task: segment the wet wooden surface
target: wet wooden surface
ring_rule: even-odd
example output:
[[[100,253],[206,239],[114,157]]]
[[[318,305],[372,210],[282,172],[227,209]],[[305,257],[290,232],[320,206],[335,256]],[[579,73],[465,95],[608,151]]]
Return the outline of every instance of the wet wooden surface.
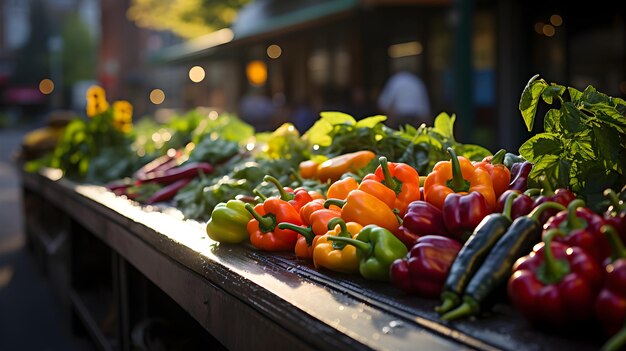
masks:
[[[98,186],[80,185],[67,181],[51,170],[41,174],[23,174],[23,186],[38,193],[72,216],[135,267],[177,302],[208,331],[230,349],[304,349],[449,350],[470,349],[549,350],[560,349],[593,350],[599,347],[598,337],[576,338],[537,331],[530,327],[519,314],[506,304],[497,304],[488,315],[452,323],[441,323],[433,309],[439,301],[405,295],[389,284],[366,281],[360,277],[313,269],[312,265],[289,254],[264,253],[246,245],[220,245],[207,237],[202,224],[195,221],[185,221],[177,210],[141,206]]]

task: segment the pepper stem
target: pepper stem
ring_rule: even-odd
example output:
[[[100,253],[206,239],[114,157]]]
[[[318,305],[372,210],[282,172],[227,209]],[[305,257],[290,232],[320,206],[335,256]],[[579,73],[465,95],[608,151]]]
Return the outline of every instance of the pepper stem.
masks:
[[[294,177],[296,182],[301,185],[304,183],[304,179],[300,176],[299,172],[292,168],[290,168],[290,172],[293,177]]]
[[[533,209],[531,213],[526,216],[537,222],[539,222],[539,218],[544,211],[548,209],[556,209],[560,211],[565,210],[565,206],[561,205],[560,203],[547,201],[549,202],[545,202]]]
[[[565,260],[557,260],[554,256],[551,247],[552,242],[555,236],[565,236],[564,232],[558,229],[550,229],[546,234],[544,240],[543,258],[544,262],[540,267],[537,276],[544,284],[555,284],[561,281],[565,275],[567,275],[570,271],[570,264]]]
[[[293,200],[294,196],[293,194],[289,194],[284,188],[280,182],[274,177],[269,175],[265,175],[263,179],[264,181],[269,182],[275,185],[277,188],[279,192],[281,200],[286,201],[288,201]]]
[[[614,335],[602,346],[601,351],[617,351],[621,349],[625,344],[626,346],[626,324],[625,322],[625,326],[619,331]]]
[[[620,200],[616,193],[611,189],[609,188],[604,191],[603,195],[608,198],[611,202],[612,206],[612,212],[618,213],[626,210],[626,204],[624,201]]]
[[[614,261],[621,258],[626,258],[626,249],[623,244],[616,231],[611,225],[603,225],[600,230],[602,234],[606,236],[608,240],[611,247],[612,253],[611,260]]]
[[[518,193],[513,193],[507,197],[505,203],[502,214],[508,219],[511,220],[511,214],[513,202],[520,194]]]
[[[382,170],[384,177],[384,184],[389,188],[393,190],[397,195],[400,191],[401,189],[401,185],[399,190],[399,187],[396,181],[392,175],[389,169],[388,162],[386,157],[383,156],[379,158],[380,166]]]
[[[277,227],[280,229],[288,229],[293,231],[305,237],[308,246],[311,246],[315,237],[315,235],[312,231],[311,227],[303,227],[295,225],[291,223],[283,222],[284,223],[279,223]]]
[[[505,149],[501,149],[495,154],[494,154],[490,162],[492,165],[496,165],[503,164],[504,159],[506,154],[506,150]]]
[[[259,229],[264,233],[268,232],[273,231],[276,226],[276,220],[274,216],[270,214],[270,215],[261,216],[248,202],[245,205],[246,210],[259,222]]]
[[[367,243],[356,239],[337,236],[328,236],[328,240],[335,242],[341,242],[346,244],[355,246],[356,248],[364,253],[369,253],[373,250],[372,244]]]
[[[257,196],[263,201],[267,200],[267,196],[266,196],[257,189],[253,189],[253,194]]]
[[[439,318],[445,321],[448,321],[456,319],[475,314],[479,311],[479,307],[477,302],[473,299],[466,296],[463,303],[455,309],[447,313]]]
[[[436,307],[434,310],[440,314],[446,313],[459,304],[460,300],[457,294],[454,293],[450,291],[444,291],[441,296],[443,301],[441,305]]]
[[[348,238],[352,238],[352,235],[348,232],[347,227],[345,221],[341,218],[337,217],[330,220],[328,226],[329,231],[334,229],[336,225],[340,225],[340,232],[336,234],[336,236]],[[347,244],[343,242],[333,241],[332,243],[332,247],[337,250],[342,250]]]
[[[542,187],[541,194],[545,196],[549,196],[554,195],[554,191],[552,186],[545,175],[539,178],[540,183]]]
[[[330,206],[334,205],[340,207],[341,209],[345,205],[347,201],[345,200],[330,198],[331,199],[327,199],[324,203],[324,207],[326,208],[330,208]]]
[[[585,204],[583,200],[577,199],[568,204],[568,209],[567,220],[561,224],[560,228],[568,232],[577,229],[582,229],[586,228],[588,224],[587,221],[577,216],[577,209],[580,207],[584,207]]]
[[[536,188],[530,188],[532,189],[527,189],[523,194],[528,196],[530,197],[537,196],[541,194],[541,190]]]
[[[403,221],[402,217],[398,214],[401,212],[397,209],[395,208],[391,211],[393,212],[395,216],[397,221],[398,221],[399,225],[402,225]]]
[[[448,180],[446,185],[450,188],[455,192],[466,192],[469,190],[470,184],[467,180],[464,179],[462,173],[459,160],[456,153],[454,149],[448,146],[447,150],[451,157],[452,175],[452,179]]]

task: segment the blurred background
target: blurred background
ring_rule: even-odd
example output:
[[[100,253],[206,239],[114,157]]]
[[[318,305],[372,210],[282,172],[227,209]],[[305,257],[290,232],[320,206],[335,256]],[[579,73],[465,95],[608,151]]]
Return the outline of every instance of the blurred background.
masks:
[[[526,136],[517,107],[522,89],[530,77],[539,72],[546,80],[583,89],[589,84],[612,96],[626,97],[626,3],[597,1],[591,6],[573,6],[569,1],[359,0],[175,0],[0,0],[0,126],[28,123],[55,109],[70,109],[84,115],[84,93],[89,84],[98,83],[105,87],[109,99],[125,99],[134,104],[137,117],[190,109],[200,106],[237,113],[260,130],[270,130],[289,120],[304,132],[324,109],[348,112],[358,118],[384,112],[377,102],[387,80],[398,70],[410,71],[422,80],[427,92],[430,118],[442,111],[458,114],[458,140],[483,144],[491,149],[502,147],[515,150]]]

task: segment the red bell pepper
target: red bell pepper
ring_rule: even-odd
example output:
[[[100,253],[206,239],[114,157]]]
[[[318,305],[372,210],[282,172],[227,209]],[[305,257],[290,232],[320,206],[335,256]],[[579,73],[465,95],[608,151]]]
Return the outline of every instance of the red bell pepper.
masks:
[[[281,200],[286,201],[294,207],[298,211],[306,204],[314,200],[306,189],[301,188],[294,190],[288,187],[283,187],[281,183],[274,177],[267,175],[263,179],[264,181],[272,183],[276,186],[279,192]]]
[[[511,215],[510,213],[511,221],[519,217],[526,215],[532,211],[534,202],[532,198],[526,194],[522,193],[518,190],[506,190],[499,198],[497,204],[497,208],[496,212],[502,212],[507,199],[514,194],[518,195],[512,200]]]
[[[612,335],[618,332],[624,324],[626,320],[626,249],[620,239],[613,227],[608,225],[602,227],[601,232],[606,235],[611,245],[613,251],[612,260],[605,268],[606,273],[604,285],[598,296],[595,306],[596,316],[598,320],[602,323],[604,330],[607,335]]]
[[[545,202],[556,202],[561,204],[566,207],[568,206],[570,202],[574,201],[577,197],[570,190],[562,188],[556,189],[558,190],[553,190],[552,186],[546,178],[542,177],[541,179],[542,187],[540,195],[535,200],[533,207],[534,208]],[[541,223],[546,223],[549,218],[555,215],[559,211],[552,209],[544,212],[540,219]]]
[[[538,325],[548,327],[562,327],[580,322],[586,321],[593,315],[595,298],[602,282],[602,272],[600,267],[591,256],[579,247],[572,247],[553,241],[555,235],[566,235],[558,229],[551,229],[545,236],[543,242],[535,245],[532,253],[519,259],[513,266],[513,273],[508,282],[508,296],[516,308],[531,322]]]
[[[401,217],[405,214],[410,203],[414,201],[420,200],[420,193],[419,174],[414,168],[409,165],[402,163],[388,163],[386,157],[379,157],[380,164],[373,174],[368,174],[363,179],[364,181],[371,179],[382,183],[396,193],[394,208],[398,210]]]
[[[447,196],[442,209],[444,223],[450,237],[462,243],[466,241],[479,223],[488,215],[492,212],[483,195],[479,192],[471,192],[467,194],[454,193]]]
[[[448,236],[444,224],[442,212],[435,206],[425,201],[413,201],[408,207],[406,213],[403,218],[402,224],[398,230],[394,232],[399,239],[410,249],[421,236],[432,235]]]
[[[484,169],[488,172],[491,178],[496,199],[497,198],[508,189],[511,177],[510,171],[503,163],[504,157],[507,151],[501,148],[495,155],[486,157],[480,162],[474,163],[475,167]]]
[[[250,241],[254,247],[267,251],[293,251],[299,234],[289,229],[281,229],[277,227],[278,223],[291,223],[297,225],[303,224],[299,215],[292,205],[276,197],[270,197],[262,203],[257,205],[253,208],[249,203],[245,205],[246,209],[251,213],[254,218],[249,221],[247,225],[247,229],[250,236]]]
[[[445,237],[434,235],[428,235],[419,238],[405,258],[395,260],[390,267],[390,275],[393,284],[405,292],[411,294],[427,297],[435,297],[440,294],[445,280],[448,274],[450,268],[455,258],[462,246],[456,241]]]
[[[562,211],[550,219],[545,226],[546,229],[560,229],[567,235],[562,237],[558,237],[554,240],[564,243],[569,246],[576,246],[586,250],[601,266],[606,258],[611,254],[611,249],[608,241],[604,235],[599,231],[605,223],[604,219],[584,206],[583,200],[574,200],[568,206],[567,211]]]
[[[615,192],[611,189],[606,189],[604,194],[611,201],[611,205],[604,214],[604,218],[607,224],[612,225],[620,236],[622,241],[626,243],[626,205],[625,201],[619,198]],[[622,190],[622,194],[626,191],[626,187]]]

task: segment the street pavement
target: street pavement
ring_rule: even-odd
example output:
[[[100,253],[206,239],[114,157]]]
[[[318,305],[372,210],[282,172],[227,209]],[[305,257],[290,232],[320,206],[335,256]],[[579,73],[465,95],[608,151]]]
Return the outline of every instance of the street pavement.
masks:
[[[0,129],[0,350],[60,350],[89,350],[93,347],[83,339],[79,339],[72,336],[69,325],[69,311],[65,310],[58,297],[53,293],[50,285],[37,268],[31,256],[25,247],[25,239],[21,206],[21,194],[19,176],[11,159],[19,147],[22,136],[26,133],[27,129]]]

